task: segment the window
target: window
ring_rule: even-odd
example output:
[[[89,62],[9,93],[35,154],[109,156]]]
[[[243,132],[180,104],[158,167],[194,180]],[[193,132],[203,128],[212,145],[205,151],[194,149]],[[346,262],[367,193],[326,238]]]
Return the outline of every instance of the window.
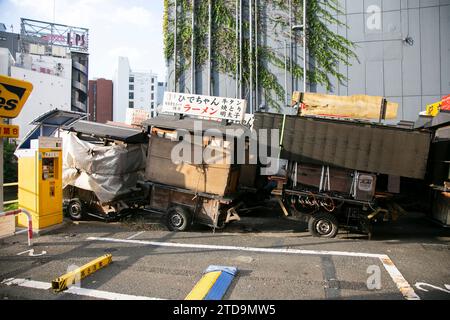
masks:
[[[155,79],[153,77],[152,80],[152,84],[153,84]]]
[[[129,108],[134,108],[134,102],[133,101],[129,101]]]
[[[134,99],[134,94],[135,93],[131,92],[129,94],[129,99]]]
[[[152,101],[151,105],[151,109],[154,109],[154,103]]]
[[[129,85],[129,90],[133,91],[134,89],[134,85],[129,84],[131,85]]]
[[[152,93],[151,96],[151,100],[154,100],[154,93]]]
[[[129,81],[130,83],[134,83],[134,77],[129,77]]]
[[[152,85],[151,87],[151,91],[154,91],[154,86]]]

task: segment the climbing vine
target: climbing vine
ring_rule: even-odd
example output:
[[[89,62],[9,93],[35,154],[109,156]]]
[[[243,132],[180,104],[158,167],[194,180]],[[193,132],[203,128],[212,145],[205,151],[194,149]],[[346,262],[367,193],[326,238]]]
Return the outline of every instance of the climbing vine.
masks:
[[[301,43],[303,34],[291,31],[292,24],[301,24],[303,0],[259,0],[258,22],[255,26],[259,30],[258,38],[266,37],[264,41],[259,41],[257,49],[253,47],[253,53],[257,52],[257,63],[250,64],[250,56],[248,8],[244,11],[242,53],[243,60],[242,75],[244,85],[247,89],[250,82],[250,67],[257,65],[257,69],[251,70],[258,73],[258,85],[262,90],[266,103],[270,106],[278,109],[283,105],[287,90],[273,71],[273,66],[279,69],[285,68],[285,63],[289,64],[289,71],[295,80],[303,79],[302,61],[288,57],[286,62],[283,50],[285,41],[291,38],[294,43]],[[348,27],[337,18],[342,12],[337,0],[307,0],[307,21],[306,35],[308,54],[310,65],[306,76],[309,83],[324,85],[328,91],[332,89],[332,76],[342,83],[348,80],[339,71],[339,64],[349,65],[350,58],[357,58],[353,50],[354,44],[332,30],[328,26]],[[190,66],[192,29],[191,24],[192,10],[195,10],[194,48],[195,56],[195,64],[197,69],[206,67],[208,61],[209,1],[196,0],[194,9],[191,0],[177,0],[177,42],[177,64],[175,70],[175,77],[178,81]],[[235,0],[212,0],[212,36],[211,43],[212,57],[211,66],[214,71],[235,77],[239,52],[236,36]],[[165,9],[163,26],[164,30],[165,58],[170,61],[174,56],[175,24],[175,0],[164,0]]]

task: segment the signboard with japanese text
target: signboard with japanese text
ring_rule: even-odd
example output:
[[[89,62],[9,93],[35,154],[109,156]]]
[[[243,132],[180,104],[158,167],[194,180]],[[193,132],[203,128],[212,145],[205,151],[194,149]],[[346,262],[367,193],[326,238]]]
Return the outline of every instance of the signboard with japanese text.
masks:
[[[33,88],[33,85],[29,82],[16,79],[6,76],[0,74],[0,117],[11,118],[15,118],[19,115]]]
[[[19,136],[19,126],[16,125],[12,125],[0,124],[0,138],[18,138]]]
[[[237,122],[242,122],[247,108],[246,100],[221,97],[207,96],[202,95],[165,92],[162,113],[168,113],[181,114],[198,117],[203,119],[216,120],[229,120]]]
[[[450,111],[450,95],[446,95],[448,96],[443,97],[442,101],[441,110]]]

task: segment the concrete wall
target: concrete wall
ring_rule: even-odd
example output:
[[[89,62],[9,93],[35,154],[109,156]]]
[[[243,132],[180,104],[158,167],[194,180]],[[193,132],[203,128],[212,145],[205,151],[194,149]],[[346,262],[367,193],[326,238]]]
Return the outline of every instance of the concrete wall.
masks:
[[[19,116],[11,121],[12,123],[20,126],[20,135],[19,139],[23,139],[24,137],[34,126],[29,125],[33,120],[44,113],[54,109],[66,110],[71,111],[71,78],[70,74],[71,68],[70,62],[68,69],[66,69],[69,74],[69,79],[54,75],[42,73],[35,71],[15,66],[11,67],[11,77],[28,81],[32,83],[34,88],[28,100]]]
[[[128,98],[129,88],[129,79],[130,69],[128,59],[124,57],[119,57],[118,67],[116,71],[114,80],[113,81],[113,121],[118,122],[125,122],[126,116],[126,109],[128,108],[129,96]]]
[[[19,34],[7,32],[5,31],[0,31],[0,48],[5,48],[9,49],[10,53],[14,56],[17,51],[18,53],[18,48]]]
[[[340,0],[346,14],[338,18],[347,24],[349,29],[333,26],[334,30],[348,39],[356,43],[359,61],[353,60],[350,67],[340,66],[341,72],[349,78],[348,84],[342,85],[333,80],[334,87],[331,93],[340,95],[363,94],[386,96],[390,100],[400,104],[399,115],[398,119],[411,120],[416,120],[419,112],[425,109],[426,105],[440,100],[443,95],[450,94],[450,0]],[[374,8],[380,8],[380,19],[376,18]],[[318,86],[317,92],[326,92],[325,88]],[[408,43],[403,40],[408,37],[414,42]]]
[[[0,74],[9,76],[11,67],[12,66],[14,62],[13,58],[11,54],[7,48],[0,48]]]
[[[333,87],[329,93],[340,95],[364,94],[385,96],[390,100],[400,104],[398,120],[415,120],[428,103],[439,101],[442,96],[450,93],[450,0],[339,0],[344,14],[337,17],[350,28],[328,25],[335,31],[355,43],[359,61],[355,60],[349,61],[351,66],[340,65],[338,70],[350,80],[346,83],[339,83],[332,78]],[[289,42],[288,31],[276,26],[270,18],[275,13],[272,7],[264,1],[260,1],[261,21],[264,26],[260,28],[259,41],[272,48],[283,58],[285,49],[285,41]],[[213,95],[236,97],[236,82],[233,77],[213,72]],[[203,67],[196,72],[196,93],[206,94],[208,83],[207,68]],[[189,69],[179,80],[176,91],[189,92],[191,80]],[[291,74],[287,72],[287,100],[293,90],[301,89],[303,80],[292,81]],[[269,65],[269,69],[274,73],[280,84],[285,85],[285,69]],[[173,66],[173,59],[168,60],[168,91],[174,91]],[[293,59],[302,65],[302,46],[293,45]],[[310,85],[307,89],[314,92],[326,92],[325,87],[318,85]],[[267,104],[264,98],[265,93],[260,90],[258,96],[261,105]],[[249,99],[248,88],[244,87],[243,98]],[[244,9],[244,19],[248,20],[248,12]],[[310,61],[310,68],[314,67],[314,62]],[[285,101],[279,101],[282,106]],[[406,38],[412,40],[407,43]],[[294,23],[300,24],[301,20]]]

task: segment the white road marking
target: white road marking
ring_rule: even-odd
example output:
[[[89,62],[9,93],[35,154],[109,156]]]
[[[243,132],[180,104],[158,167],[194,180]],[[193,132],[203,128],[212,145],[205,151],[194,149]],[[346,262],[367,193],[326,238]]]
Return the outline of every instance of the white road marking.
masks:
[[[269,248],[245,247],[213,245],[197,244],[190,244],[167,242],[160,242],[140,240],[131,240],[111,238],[90,237],[86,240],[111,242],[124,243],[128,243],[146,245],[166,247],[184,248],[193,249],[219,250],[232,251],[245,251],[249,252],[272,253],[298,254],[311,255],[329,255],[342,256],[361,257],[380,258],[380,254],[360,253],[352,252],[330,251],[304,250],[297,249]]]
[[[146,231],[143,231],[139,232],[125,239],[129,240],[134,238],[144,233]]]
[[[409,284],[388,256],[384,254],[361,253],[355,252],[330,251],[310,250],[274,248],[241,247],[237,246],[206,245],[204,244],[191,244],[167,242],[161,242],[138,240],[130,240],[110,238],[90,237],[86,240],[97,241],[138,244],[165,247],[214,250],[239,251],[266,253],[291,254],[310,255],[326,255],[352,257],[375,258],[379,259],[390,276],[405,299],[410,300],[420,300],[420,297],[415,293],[413,288]]]
[[[28,256],[41,256],[47,254],[47,252],[46,251],[42,251],[42,252],[38,254],[34,254],[34,249],[29,249],[31,250],[27,250],[19,253],[16,255],[21,255],[27,253],[29,253]]]
[[[8,286],[12,286],[12,285],[30,288],[40,289],[43,290],[48,290],[52,288],[51,283],[36,281],[24,279],[19,279],[9,278],[11,279],[6,279],[1,282],[1,283],[6,285]]]
[[[397,287],[405,298],[405,299],[410,300],[420,300],[420,297],[416,294],[414,290],[400,272],[395,265],[391,259],[386,255],[380,255],[380,260],[384,267],[391,277],[393,281],[397,286]]]
[[[132,295],[116,293],[105,291],[90,289],[76,287],[73,286],[63,292],[76,295],[85,296],[101,299],[112,300],[162,300],[164,299],[149,297]],[[11,278],[0,282],[8,286],[17,286],[36,289],[47,290],[51,290],[51,283],[37,281],[24,279],[17,279]]]
[[[427,286],[433,289],[438,290],[443,292],[448,293],[450,294],[450,286],[446,284],[444,285],[446,289],[444,289],[440,287],[435,286],[427,283],[421,282],[419,282],[415,284],[415,286],[416,288],[425,292],[426,292],[430,291],[422,287]],[[446,290],[447,289],[449,290]]]

